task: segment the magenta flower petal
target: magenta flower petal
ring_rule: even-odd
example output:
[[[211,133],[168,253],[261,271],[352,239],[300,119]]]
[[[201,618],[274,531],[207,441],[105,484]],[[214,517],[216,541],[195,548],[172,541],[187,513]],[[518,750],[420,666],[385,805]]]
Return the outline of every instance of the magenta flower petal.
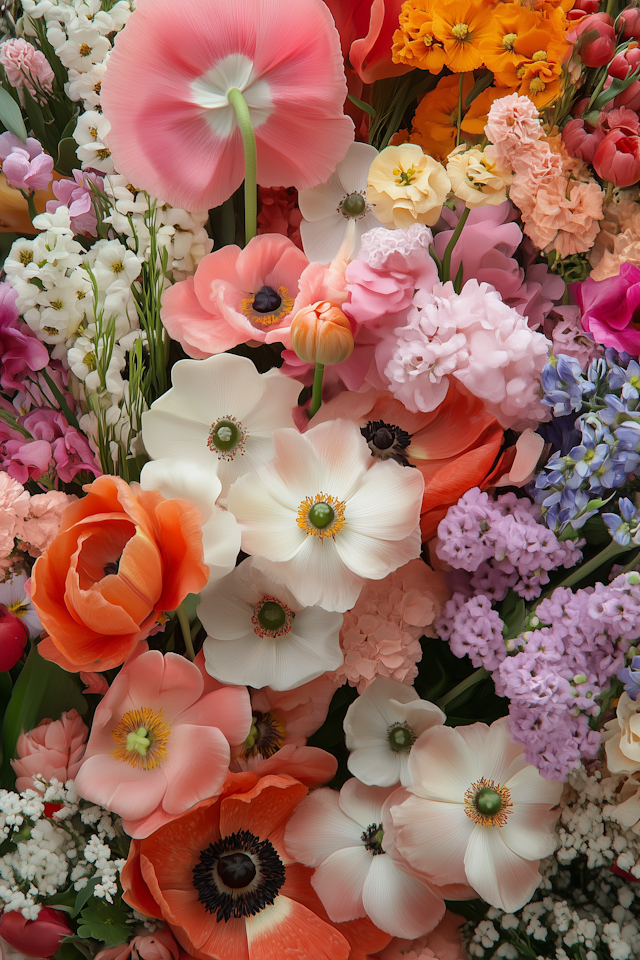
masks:
[[[343,114],[346,87],[339,38],[327,6],[320,0],[298,0],[294,3],[270,0],[245,0],[241,5],[217,0],[141,0],[118,38],[101,89],[101,105],[111,124],[109,143],[117,169],[135,184],[176,205],[192,210],[218,206],[234,192],[244,179],[243,142],[226,93],[234,87],[242,91],[249,106],[257,141],[257,178],[264,187],[291,184],[303,190],[327,179],[353,140],[353,122]]]

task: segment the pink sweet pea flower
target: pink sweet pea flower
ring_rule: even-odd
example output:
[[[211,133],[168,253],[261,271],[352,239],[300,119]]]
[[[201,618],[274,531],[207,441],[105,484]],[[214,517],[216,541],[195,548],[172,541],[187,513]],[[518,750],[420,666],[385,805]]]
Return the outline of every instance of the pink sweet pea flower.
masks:
[[[255,341],[270,343],[288,341],[291,321],[297,310],[309,302],[299,297],[299,280],[308,263],[306,256],[291,240],[278,234],[265,234],[254,237],[243,250],[232,244],[205,256],[199,263],[194,277],[178,282],[165,291],[162,302],[162,320],[171,338],[178,341],[192,358],[201,359],[227,350],[241,343]]]
[[[640,312],[640,268],[630,263],[623,263],[619,275],[599,281],[588,278],[581,283],[574,284],[572,289],[576,302],[580,308],[582,325],[591,335],[596,342],[637,356],[640,351],[640,332],[635,325],[636,318]]]
[[[21,791],[34,788],[33,778],[39,775],[48,781],[54,778],[63,783],[70,779],[74,779],[81,764],[88,732],[87,727],[76,710],[72,710],[62,714],[61,719],[56,721],[44,720],[36,727],[28,732],[20,735],[17,742],[17,759],[11,761],[16,777],[16,790]],[[6,936],[3,931],[0,926],[0,935]]]
[[[129,835],[138,838],[146,837],[196,804],[219,793],[229,769],[230,743],[243,743],[251,726],[250,703],[246,688],[227,686],[203,695],[204,681],[198,667],[172,652],[164,656],[158,651],[149,651],[126,663],[96,710],[86,755],[76,779],[76,785],[80,795],[119,814]]]
[[[227,93],[238,88],[247,102],[256,137],[258,182],[265,187],[287,184],[303,190],[327,180],[353,140],[353,122],[342,113],[347,91],[339,39],[329,10],[321,0],[298,0],[294,3],[270,0],[244,0],[242,4],[213,0],[140,0],[113,50],[101,90],[101,105],[110,123],[109,146],[117,169],[135,184],[187,211],[217,207],[239,187],[244,177],[244,158],[241,134]]]
[[[43,153],[43,149],[39,141],[29,137],[25,143],[12,133],[7,132],[0,135],[0,159],[2,163],[2,170],[9,186],[26,191],[37,191],[47,189],[52,177],[54,158]]]
[[[69,209],[71,228],[75,234],[81,234],[87,236],[96,236],[97,220],[94,208],[94,195],[89,184],[92,183],[102,191],[104,184],[104,179],[93,173],[85,173],[80,170],[73,170],[74,180],[64,179],[53,182],[52,187],[56,200],[47,201],[46,208],[47,213],[54,213],[60,206],[65,206]]]

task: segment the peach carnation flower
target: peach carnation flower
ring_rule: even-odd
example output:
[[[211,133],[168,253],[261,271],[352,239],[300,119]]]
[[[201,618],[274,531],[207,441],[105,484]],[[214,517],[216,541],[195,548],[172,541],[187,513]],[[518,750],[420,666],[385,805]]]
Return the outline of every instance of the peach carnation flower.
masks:
[[[529,97],[513,93],[495,100],[490,107],[485,132],[487,137],[495,147],[498,155],[508,164],[516,153],[527,148],[541,137],[543,132],[538,111]]]
[[[617,276],[623,263],[630,263],[640,266],[640,206],[638,202],[638,191],[635,187],[632,191],[616,191],[611,202],[605,204],[599,233],[589,253],[589,260],[593,268],[590,277],[595,280],[603,280],[613,276]]]
[[[17,481],[13,479],[5,472],[0,472],[0,557],[5,558],[9,557],[14,547],[20,521],[27,515],[29,508],[30,495]]]
[[[34,787],[34,777],[41,776],[48,782],[54,778],[63,783],[70,779],[74,779],[81,765],[88,733],[87,727],[76,710],[72,710],[62,714],[61,720],[53,721],[46,719],[29,732],[20,734],[17,743],[17,759],[11,761],[16,777],[16,790],[20,792]]]

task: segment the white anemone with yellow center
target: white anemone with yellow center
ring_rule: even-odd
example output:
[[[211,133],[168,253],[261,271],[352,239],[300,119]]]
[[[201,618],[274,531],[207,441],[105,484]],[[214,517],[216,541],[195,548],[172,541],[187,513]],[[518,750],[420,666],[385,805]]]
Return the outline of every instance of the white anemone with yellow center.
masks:
[[[539,861],[553,853],[558,842],[554,829],[563,783],[543,779],[537,769],[524,760],[524,747],[511,739],[508,718],[502,717],[489,727],[482,723],[455,727],[435,726],[423,733],[412,747],[408,765],[411,782],[405,789],[412,795],[390,811],[395,830],[395,843],[399,852],[416,871],[440,885],[468,882],[491,906],[513,913],[528,902],[540,882]]]
[[[324,423],[301,434],[296,430],[278,430],[273,433],[274,458],[262,469],[239,478],[228,492],[228,509],[235,515],[242,532],[242,550],[275,563],[274,572],[303,604],[343,612],[355,605],[365,579],[383,579],[391,572],[420,555],[421,541],[419,524],[424,482],[420,471],[407,469],[390,460],[382,461],[371,457],[370,449],[355,422],[338,420]]]

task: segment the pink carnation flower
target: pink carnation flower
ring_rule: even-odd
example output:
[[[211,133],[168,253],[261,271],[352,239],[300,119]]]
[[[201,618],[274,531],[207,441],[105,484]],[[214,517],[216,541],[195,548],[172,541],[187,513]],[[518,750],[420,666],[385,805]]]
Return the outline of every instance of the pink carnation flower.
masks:
[[[143,838],[179,816],[195,804],[218,793],[228,773],[231,743],[243,743],[250,726],[250,705],[246,688],[225,686],[203,695],[204,681],[199,669],[183,657],[170,653],[164,656],[158,651],[148,651],[125,664],[96,710],[86,754],[75,782],[80,795],[119,814],[130,837]]]
[[[45,190],[51,181],[54,161],[52,157],[43,153],[43,149],[39,141],[29,137],[25,143],[12,133],[7,132],[0,135],[0,159],[2,163],[2,170],[9,186],[26,191],[34,191]]]
[[[16,790],[21,791],[35,788],[33,777],[42,776],[47,782],[54,778],[62,783],[75,778],[81,764],[88,732],[87,726],[74,708],[55,721],[44,720],[35,728],[19,736],[16,747],[18,758],[11,761],[16,777]]]
[[[24,490],[21,484],[4,472],[0,472],[0,555],[2,559],[8,558],[14,547],[14,540],[18,533],[18,527],[23,518],[27,515],[29,508],[30,494]]]
[[[303,190],[327,180],[353,140],[353,122],[342,113],[347,91],[339,37],[327,6],[320,0],[298,0],[294,3],[269,0],[245,0],[240,4],[219,0],[182,0],[177,8],[174,0],[139,0],[112,53],[101,89],[101,105],[111,125],[108,142],[117,169],[133,183],[181,208],[199,210],[218,206],[240,186],[245,175],[242,140],[228,92],[238,88],[246,100],[257,140],[257,182],[268,187],[286,183]]]
[[[514,93],[493,101],[488,114],[488,121],[485,127],[486,136],[497,149],[497,159],[509,164],[516,152],[523,151],[540,138],[543,132],[538,111],[529,97]]]
[[[54,213],[60,206],[66,206],[69,211],[71,228],[76,235],[81,234],[85,236],[96,236],[97,220],[94,208],[94,195],[89,184],[92,183],[101,190],[105,187],[103,178],[94,173],[85,173],[80,170],[73,170],[74,180],[64,179],[53,182],[52,187],[56,200],[47,201],[46,208],[47,213]]]
[[[54,73],[44,54],[24,39],[15,39],[11,38],[3,42],[0,46],[0,63],[4,68],[9,83],[15,88],[26,87],[31,95],[37,99],[40,91],[51,92],[53,84]]]
[[[345,614],[340,640],[345,656],[343,666],[333,673],[325,675],[338,686],[346,681],[362,693],[376,677],[387,677],[409,685],[417,674],[416,663],[422,659],[422,651],[419,641],[420,636],[436,636],[433,626],[450,595],[442,573],[434,571],[421,560],[416,558],[382,580],[367,582],[355,606]]]

